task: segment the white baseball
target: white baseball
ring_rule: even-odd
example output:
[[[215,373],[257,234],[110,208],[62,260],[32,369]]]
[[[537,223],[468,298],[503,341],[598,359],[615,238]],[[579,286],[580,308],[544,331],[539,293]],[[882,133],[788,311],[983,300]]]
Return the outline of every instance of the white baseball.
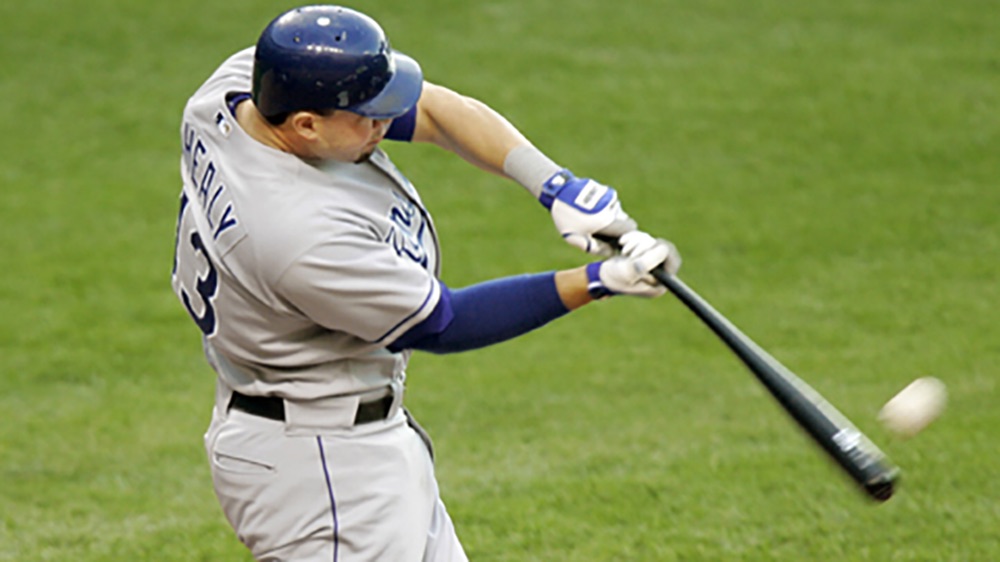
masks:
[[[883,406],[878,415],[879,421],[894,434],[906,438],[912,437],[928,426],[932,422],[943,412],[947,399],[947,391],[943,382],[933,377],[923,377],[915,380],[893,397]]]

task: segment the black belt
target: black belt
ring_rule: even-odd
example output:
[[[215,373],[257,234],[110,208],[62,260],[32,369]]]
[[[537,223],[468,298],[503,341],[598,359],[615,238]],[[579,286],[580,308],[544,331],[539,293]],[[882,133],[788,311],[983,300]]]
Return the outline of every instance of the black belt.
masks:
[[[249,396],[233,391],[228,408],[237,410],[254,415],[278,421],[285,421],[284,400],[275,396]],[[368,402],[360,403],[356,412],[354,420],[354,425],[366,424],[371,422],[384,420],[388,417],[394,398],[391,392],[385,396]]]

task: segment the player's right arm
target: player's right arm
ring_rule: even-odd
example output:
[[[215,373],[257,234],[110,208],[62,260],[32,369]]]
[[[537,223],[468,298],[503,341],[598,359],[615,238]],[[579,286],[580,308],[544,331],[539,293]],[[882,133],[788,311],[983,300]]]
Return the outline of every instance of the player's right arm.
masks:
[[[664,294],[665,289],[648,273],[661,264],[673,275],[680,265],[680,258],[671,244],[639,231],[634,231],[623,236],[622,254],[584,267],[556,272],[502,278],[451,291],[441,283],[441,297],[430,315],[388,344],[390,350],[418,349],[435,353],[449,353],[479,348],[511,339],[541,326],[596,299],[619,294],[651,298]]]

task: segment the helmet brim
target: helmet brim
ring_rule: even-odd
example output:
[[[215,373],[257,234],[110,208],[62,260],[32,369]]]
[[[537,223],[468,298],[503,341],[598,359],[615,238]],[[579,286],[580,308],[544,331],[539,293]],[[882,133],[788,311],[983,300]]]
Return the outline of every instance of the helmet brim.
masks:
[[[374,119],[390,119],[398,117],[409,111],[417,102],[422,92],[423,78],[421,67],[414,59],[397,51],[392,51],[396,69],[392,77],[380,93],[369,100],[355,106],[346,108],[349,111]]]

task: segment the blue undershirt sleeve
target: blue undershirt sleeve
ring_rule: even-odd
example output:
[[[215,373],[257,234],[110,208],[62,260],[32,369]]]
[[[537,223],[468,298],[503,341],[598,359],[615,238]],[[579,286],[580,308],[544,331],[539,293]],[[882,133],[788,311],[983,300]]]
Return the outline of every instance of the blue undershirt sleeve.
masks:
[[[392,121],[386,134],[385,139],[406,142],[411,142],[415,129],[417,108],[415,104],[409,111],[401,116],[396,118]]]
[[[441,283],[441,299],[431,315],[387,346],[390,351],[397,352],[406,349],[414,349],[441,354],[476,349],[511,339],[535,329],[569,312],[556,291],[554,273],[545,273],[507,277],[452,291]]]

